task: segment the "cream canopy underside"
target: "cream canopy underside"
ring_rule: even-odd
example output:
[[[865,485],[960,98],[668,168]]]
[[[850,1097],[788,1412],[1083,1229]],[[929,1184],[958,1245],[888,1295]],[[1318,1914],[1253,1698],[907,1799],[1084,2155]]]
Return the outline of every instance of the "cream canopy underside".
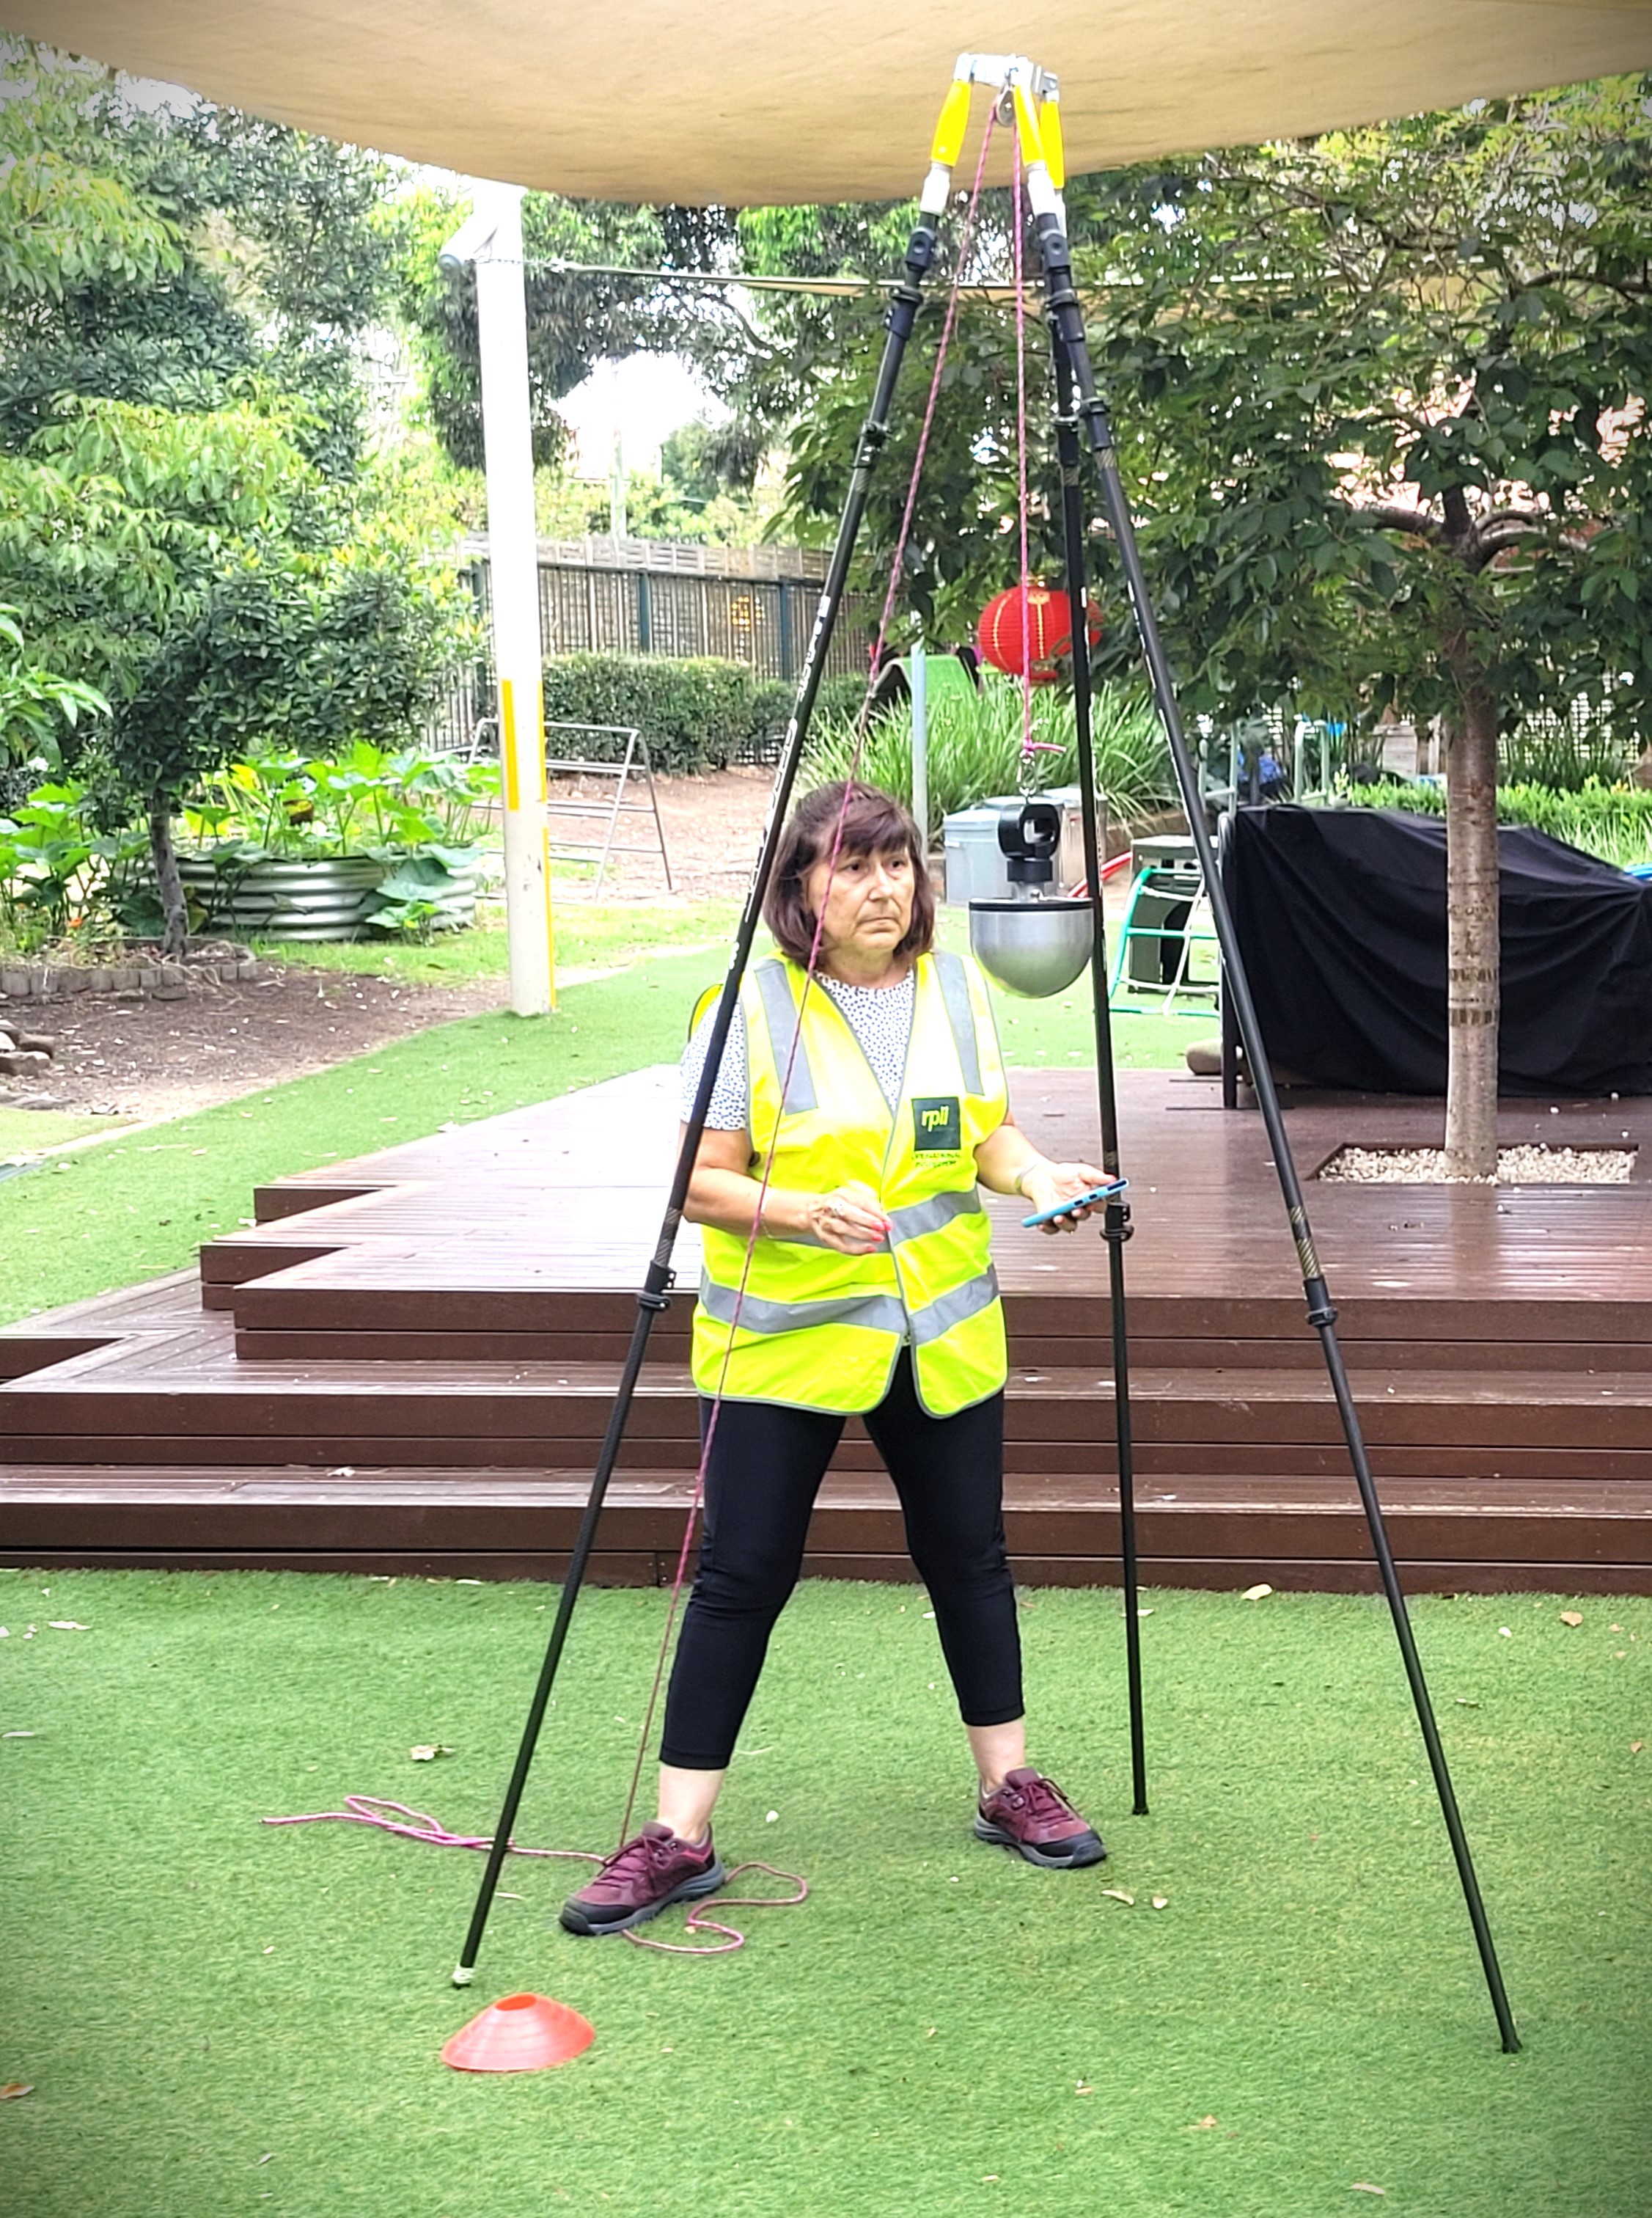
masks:
[[[908,195],[921,181],[936,115],[960,48],[1024,52],[1059,76],[1069,166],[1074,171],[1191,148],[1297,134],[1652,65],[1652,0],[0,0],[9,28],[304,128],[434,164],[560,192],[614,199],[752,205]]]

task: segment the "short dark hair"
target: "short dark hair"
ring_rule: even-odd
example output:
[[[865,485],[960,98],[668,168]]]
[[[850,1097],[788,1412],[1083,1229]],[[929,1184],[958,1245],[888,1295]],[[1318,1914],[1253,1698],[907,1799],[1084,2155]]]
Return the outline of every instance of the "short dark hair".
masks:
[[[911,814],[888,793],[862,783],[838,780],[814,789],[796,804],[783,834],[764,910],[764,920],[778,946],[796,963],[807,966],[819,921],[807,902],[803,882],[812,867],[832,855],[835,840],[840,857],[906,853],[913,866],[914,894],[911,924],[894,953],[918,956],[930,951],[934,938],[935,903],[924,845]]]

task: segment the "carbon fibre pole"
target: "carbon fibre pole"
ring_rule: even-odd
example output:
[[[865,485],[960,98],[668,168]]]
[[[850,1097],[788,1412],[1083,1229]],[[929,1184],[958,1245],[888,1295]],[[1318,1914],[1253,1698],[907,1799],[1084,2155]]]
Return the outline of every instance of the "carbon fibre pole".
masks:
[[[657,1242],[637,1298],[638,1311],[555,1614],[453,1984],[470,1984],[588,1564],[654,1322],[669,1306],[671,1257],[714,1087],[754,939],[863,515],[874,467],[888,438],[888,416],[900,367],[937,251],[936,217],[924,212],[911,235],[885,321],[886,338],[872,400],[860,436],[845,500],[779,763],[761,846],[709,1035],[706,1057],[678,1157]]]
[[[1039,212],[1034,220],[1045,276],[1047,317],[1059,359],[1064,359],[1076,396],[1074,413],[1098,468],[1103,504],[1124,573],[1129,599],[1216,930],[1232,1007],[1272,1157],[1302,1276],[1309,1323],[1320,1336],[1323,1355],[1504,2052],[1516,2053],[1520,2045],[1416,1644],[1357,1410],[1335,1331],[1336,1313],[1316,1250],[1231,914],[1205,819],[1197,771],[1181,723],[1172,677],[1156,623],[1104,405],[1097,393],[1062,222],[1055,213]]]
[[[1056,428],[1067,585],[1073,658],[1073,691],[1086,874],[1094,914],[1091,974],[1102,1166],[1110,1179],[1122,1174],[1092,727],[1092,689],[1087,631],[1084,501],[1080,476],[1080,424],[1072,409],[1075,395],[1072,369],[1061,344],[1055,341]],[[1117,1447],[1133,1815],[1148,1813],[1134,1478],[1134,1453],[1123,1246],[1133,1232],[1129,1201],[1118,1194],[1104,1205],[1101,1234],[1107,1253]]]

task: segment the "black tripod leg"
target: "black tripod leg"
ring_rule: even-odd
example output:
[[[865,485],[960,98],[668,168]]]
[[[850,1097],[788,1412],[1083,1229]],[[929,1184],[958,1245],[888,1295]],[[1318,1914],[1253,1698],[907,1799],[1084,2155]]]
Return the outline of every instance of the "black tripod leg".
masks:
[[[1317,1255],[1244,966],[1207,827],[1197,772],[1182,728],[1173,682],[1153,610],[1104,406],[1096,393],[1065,236],[1056,216],[1036,218],[1045,272],[1048,314],[1077,389],[1077,413],[1099,469],[1103,503],[1116,544],[1216,929],[1236,1024],[1271,1152],[1302,1275],[1309,1322],[1319,1335],[1328,1374],[1504,2051],[1515,2053],[1519,2041],[1367,1453],[1334,1328],[1336,1315]]]
[[[871,471],[885,443],[896,381],[937,249],[934,220],[925,214],[913,230],[906,249],[903,277],[894,289],[886,319],[886,340],[870,408],[861,435],[836,541],[801,675],[795,705],[787,730],[761,846],[709,1035],[707,1056],[674,1170],[659,1238],[638,1298],[638,1313],[553,1626],[453,1983],[470,1984],[588,1563],[655,1317],[670,1304],[671,1261],[709,1105],[762,909],[869,490]]]
[[[1064,352],[1058,342],[1055,347],[1058,456],[1061,485],[1064,547],[1073,659],[1073,687],[1086,872],[1094,914],[1091,976],[1103,1170],[1111,1178],[1120,1175],[1119,1142],[1092,724],[1092,690],[1086,623],[1085,530],[1078,419],[1072,413],[1074,387]],[[1117,1462],[1133,1815],[1148,1813],[1134,1484],[1134,1457],[1123,1248],[1132,1231],[1129,1203],[1121,1196],[1104,1205],[1102,1234],[1107,1254]]]

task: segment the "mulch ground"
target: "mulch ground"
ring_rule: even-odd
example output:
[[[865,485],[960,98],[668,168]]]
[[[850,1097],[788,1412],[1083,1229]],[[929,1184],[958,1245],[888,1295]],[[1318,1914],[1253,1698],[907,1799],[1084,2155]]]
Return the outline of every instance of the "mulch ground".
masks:
[[[749,765],[699,777],[658,778],[654,787],[675,894],[692,900],[744,893],[757,852],[774,778],[772,768]],[[625,809],[616,829],[616,844],[643,852],[613,856],[603,879],[602,899],[656,898],[666,890],[653,815],[632,811],[641,802],[646,812],[647,786],[640,781],[628,787]],[[590,816],[559,814],[551,820],[554,850],[576,844],[601,846],[615,790],[612,780],[565,776],[552,783],[552,800],[566,807],[589,802]]]
[[[177,1001],[90,998],[29,1008],[26,1021],[56,1042],[53,1063],[40,1084],[15,1081],[0,1089],[5,1105],[157,1118],[183,1113],[317,1071],[419,1030],[499,1006],[503,987],[496,979],[450,987],[424,987],[377,976],[273,965],[265,979],[197,991]]]

